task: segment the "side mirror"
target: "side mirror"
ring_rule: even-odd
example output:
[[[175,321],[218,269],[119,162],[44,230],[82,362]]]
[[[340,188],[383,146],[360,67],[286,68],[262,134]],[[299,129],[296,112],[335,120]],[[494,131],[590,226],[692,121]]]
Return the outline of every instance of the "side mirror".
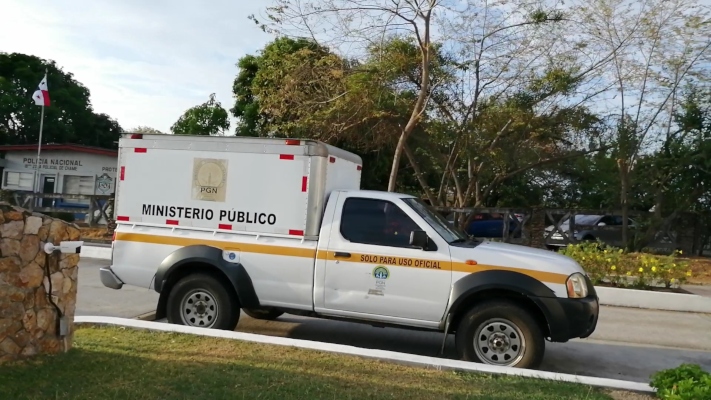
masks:
[[[410,237],[409,244],[414,247],[420,248],[424,250],[428,250],[430,241],[428,236],[425,231],[420,230],[416,230],[411,232]]]
[[[606,223],[602,222],[600,222],[596,225],[599,226],[606,226]]]

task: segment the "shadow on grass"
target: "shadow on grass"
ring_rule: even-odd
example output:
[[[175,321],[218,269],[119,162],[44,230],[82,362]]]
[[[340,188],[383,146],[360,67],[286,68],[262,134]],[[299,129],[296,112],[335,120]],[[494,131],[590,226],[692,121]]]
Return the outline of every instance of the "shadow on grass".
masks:
[[[533,400],[566,399],[602,400],[610,398],[596,391],[582,386],[531,380],[429,371],[348,357],[342,357],[290,348],[282,348],[214,340],[184,339],[179,335],[165,336],[140,333],[134,350],[120,338],[112,343],[109,336],[98,337],[99,344],[90,336],[81,339],[83,348],[75,348],[68,353],[0,366],[0,399],[16,400],[29,399],[280,399],[474,399],[529,399]],[[118,334],[130,337],[133,333],[124,331]],[[161,352],[164,341],[166,350]]]

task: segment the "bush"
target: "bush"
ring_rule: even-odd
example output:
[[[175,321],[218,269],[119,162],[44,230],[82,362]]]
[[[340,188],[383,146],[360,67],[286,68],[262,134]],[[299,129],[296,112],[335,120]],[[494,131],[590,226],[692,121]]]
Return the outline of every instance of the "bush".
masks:
[[[700,365],[692,364],[681,364],[679,367],[658,372],[652,376],[650,386],[656,389],[656,393],[658,398],[666,400],[711,400],[711,374],[701,369]]]
[[[667,288],[677,287],[688,279],[691,275],[688,262],[680,259],[681,252],[675,252],[670,255],[664,256],[636,253],[628,253],[621,249],[606,245],[599,242],[585,242],[574,245],[570,245],[563,249],[560,253],[575,259],[589,275],[594,284],[606,282],[614,286],[624,287],[647,288],[653,285],[663,284]]]

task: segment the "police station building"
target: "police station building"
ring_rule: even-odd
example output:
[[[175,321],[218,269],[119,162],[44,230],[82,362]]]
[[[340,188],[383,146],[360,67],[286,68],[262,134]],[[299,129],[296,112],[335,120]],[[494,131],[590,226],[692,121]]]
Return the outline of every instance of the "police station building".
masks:
[[[35,185],[40,193],[47,193],[92,195],[109,195],[114,193],[116,183],[117,163],[118,151],[114,150],[71,144],[46,144],[41,147],[38,178]],[[2,190],[33,192],[34,173],[37,162],[37,145],[1,145],[0,150],[0,171],[2,171]],[[73,203],[78,206],[90,204],[88,200],[67,200],[61,206],[69,205]]]

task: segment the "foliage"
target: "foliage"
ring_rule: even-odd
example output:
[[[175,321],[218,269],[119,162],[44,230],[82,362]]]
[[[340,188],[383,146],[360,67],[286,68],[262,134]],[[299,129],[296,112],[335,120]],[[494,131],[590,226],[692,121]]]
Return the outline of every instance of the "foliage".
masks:
[[[236,101],[232,111],[239,120],[237,128],[241,135],[252,136],[301,137],[321,140],[328,143],[346,142],[363,151],[372,151],[392,144],[400,130],[399,126],[406,122],[402,110],[411,95],[402,94],[398,97],[387,85],[388,72],[368,59],[358,64],[335,55],[326,48],[306,39],[277,38],[266,46],[257,56],[248,55],[239,60],[240,71],[232,87]],[[373,58],[378,50],[373,48]]]
[[[679,258],[681,252],[675,252],[671,255],[661,256],[637,253],[629,253],[621,249],[606,245],[600,242],[589,241],[567,246],[561,250],[561,254],[571,257],[578,262],[589,275],[594,284],[606,282],[618,287],[629,287],[645,289],[661,284],[667,288],[677,287],[685,282],[691,275],[688,262]]]
[[[164,134],[164,133],[154,128],[146,126],[138,126],[134,128],[127,131],[133,133],[156,134]]]
[[[234,107],[229,111],[238,119],[236,131],[239,136],[266,136],[271,133],[280,134],[274,131],[278,129],[269,124],[278,122],[269,119],[268,110],[263,110],[259,99],[265,96],[269,98],[270,91],[277,89],[268,77],[271,71],[279,71],[289,75],[290,71],[280,67],[288,63],[287,58],[302,50],[309,50],[311,54],[322,54],[327,51],[308,39],[294,39],[279,37],[266,45],[259,55],[247,55],[239,59],[237,64],[239,72],[233,83],[233,93],[235,100]]]
[[[468,0],[457,7],[436,1],[400,2],[337,0],[272,0],[264,19],[260,25],[278,36],[258,53],[238,60],[240,69],[233,86],[239,135],[257,136],[303,136],[346,147],[364,157],[364,187],[394,190],[420,195],[434,205],[460,207],[547,207],[654,211],[653,216],[626,244],[630,251],[645,248],[658,230],[669,226],[681,210],[711,210],[709,185],[711,166],[711,79],[706,63],[711,59],[708,11],[695,0],[596,0],[568,5],[562,13],[557,1]],[[399,163],[399,150],[407,162]]]
[[[214,93],[210,95],[208,102],[189,108],[171,127],[172,134],[183,135],[213,135],[224,134],[224,132],[229,130],[230,124],[227,112],[216,99]]]
[[[44,75],[46,69],[51,105],[45,108],[43,131],[43,143],[70,143],[109,148],[116,148],[116,142],[122,130],[119,124],[107,115],[94,113],[90,101],[90,91],[75,79],[72,74],[64,71],[53,61],[47,60],[34,56],[17,53],[0,53],[0,144],[37,144],[39,137],[41,107],[34,104],[31,97]]]
[[[300,137],[320,140],[359,154],[364,160],[362,188],[387,190],[388,168],[402,124],[407,122],[406,103],[412,99],[413,93],[396,93],[392,88],[404,84],[399,81],[400,75],[393,73],[393,67],[417,75],[416,61],[410,57],[416,49],[413,44],[396,38],[370,48],[370,56],[361,63],[343,59],[313,41],[280,37],[269,43],[256,55],[244,56],[238,63],[240,70],[233,84],[235,104],[231,111],[238,119],[236,130],[240,136]],[[399,177],[402,191],[417,190],[418,185],[411,171]],[[404,50],[405,56],[393,49]],[[422,135],[422,130],[417,130],[414,135]]]
[[[678,367],[660,371],[653,375],[651,381],[650,386],[656,389],[656,394],[658,398],[665,400],[711,400],[711,374],[701,369],[700,365],[692,364],[682,364]]]

